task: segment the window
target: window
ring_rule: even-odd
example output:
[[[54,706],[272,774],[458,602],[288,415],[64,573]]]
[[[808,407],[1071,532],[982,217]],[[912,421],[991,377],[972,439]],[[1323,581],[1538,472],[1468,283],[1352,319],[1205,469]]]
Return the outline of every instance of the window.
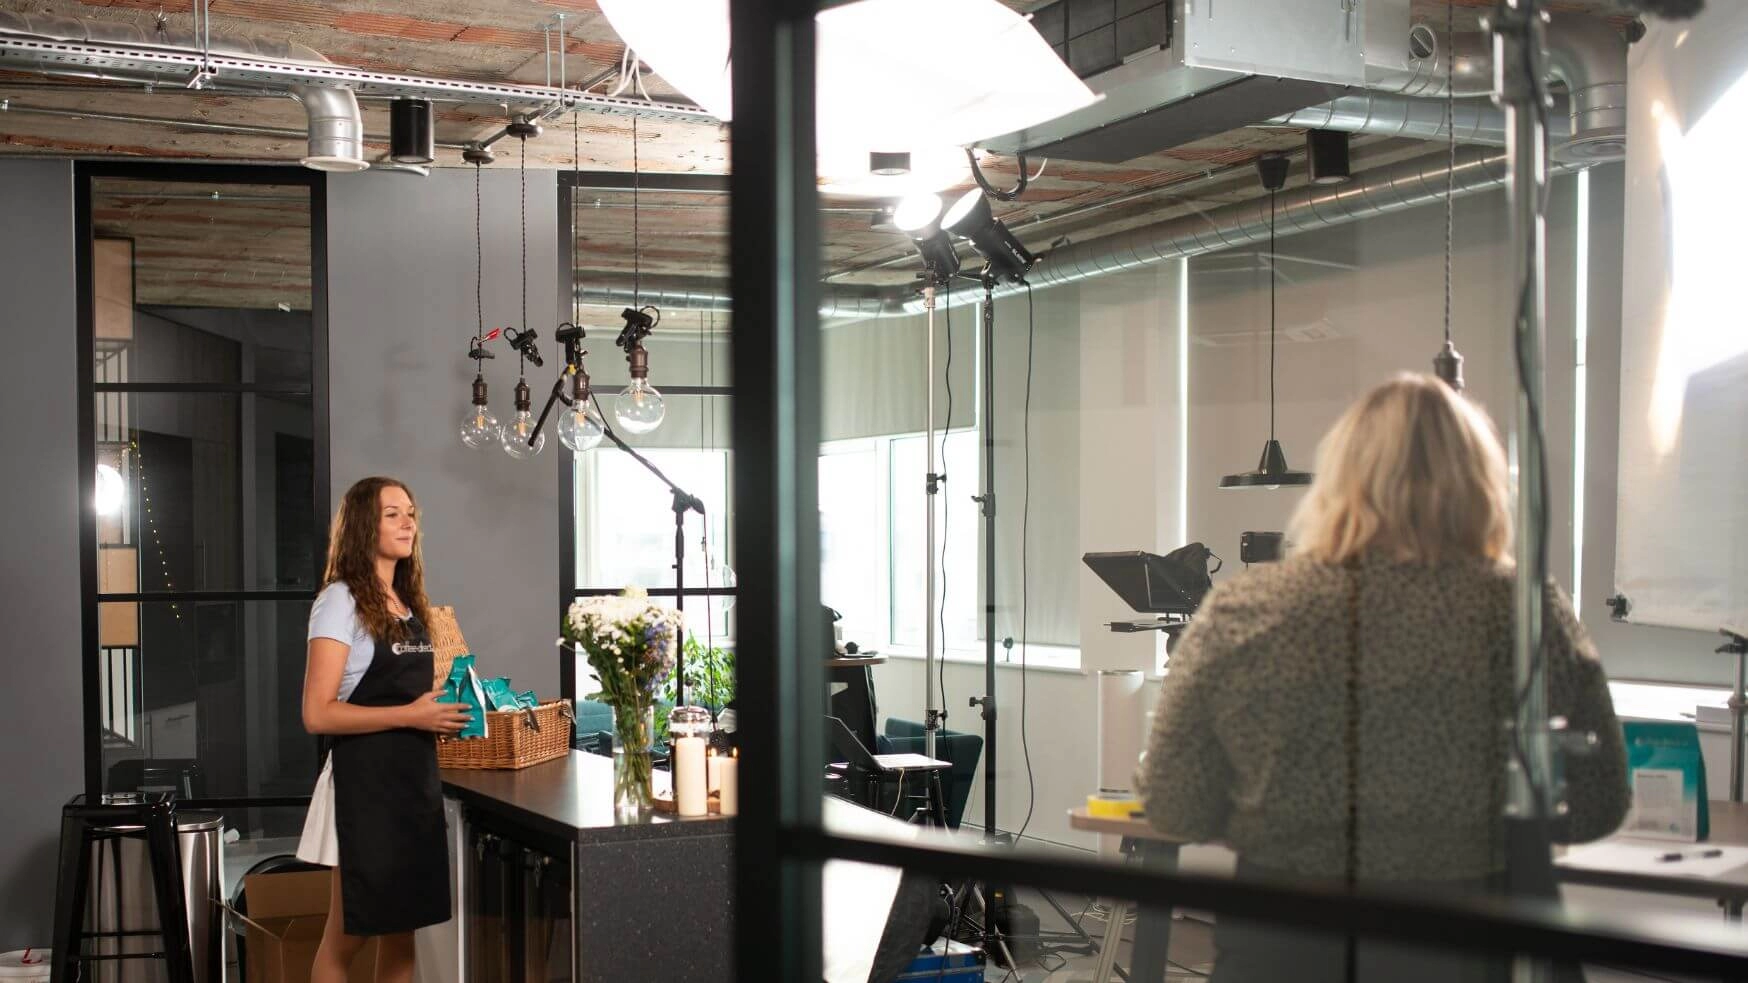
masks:
[[[100,751],[87,765],[87,786],[106,793],[174,787],[185,799],[246,811],[229,821],[255,837],[295,834],[302,810],[285,807],[307,796],[317,761],[299,712],[307,616],[319,582],[329,497],[325,428],[325,313],[320,297],[321,177],[300,169],[234,169],[93,164],[79,166],[82,398],[89,409],[80,424],[91,493],[82,519],[91,553],[85,575],[87,677],[97,680],[85,716]]]
[[[671,594],[674,584],[673,557],[675,528],[671,494],[665,485],[632,457],[605,445],[595,451],[574,455],[577,517],[576,555],[576,586],[581,592],[598,593],[633,586]],[[731,587],[727,550],[730,456],[728,450],[658,448],[639,451],[673,482],[705,503],[706,513],[702,520],[694,512],[685,515],[685,585],[687,595]],[[717,596],[711,605],[712,635],[726,637],[732,598]],[[689,600],[695,633],[704,634],[703,610]],[[708,531],[708,567],[703,538],[705,527]]]

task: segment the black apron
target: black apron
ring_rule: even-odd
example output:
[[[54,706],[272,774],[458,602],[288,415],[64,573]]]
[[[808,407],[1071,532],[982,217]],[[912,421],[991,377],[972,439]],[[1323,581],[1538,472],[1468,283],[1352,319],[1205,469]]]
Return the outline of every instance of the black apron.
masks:
[[[367,936],[405,932],[451,919],[448,851],[434,733],[402,728],[377,733],[334,736],[329,741],[338,844],[345,934]],[[376,638],[373,660],[347,700],[352,705],[378,707],[405,705],[428,694],[433,688],[433,656],[428,633],[416,618],[409,618],[402,641]]]

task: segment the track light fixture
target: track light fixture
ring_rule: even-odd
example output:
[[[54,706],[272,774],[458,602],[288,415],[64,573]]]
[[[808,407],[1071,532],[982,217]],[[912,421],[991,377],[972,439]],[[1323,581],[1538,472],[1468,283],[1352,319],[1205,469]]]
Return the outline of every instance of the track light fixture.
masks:
[[[1257,159],[1256,166],[1260,180],[1269,193],[1269,253],[1268,264],[1270,308],[1269,335],[1269,436],[1265,443],[1257,468],[1253,471],[1229,474],[1221,478],[1221,489],[1259,488],[1276,489],[1280,487],[1309,485],[1313,478],[1312,473],[1291,469],[1288,465],[1280,442],[1276,439],[1275,426],[1276,396],[1275,392],[1276,304],[1276,261],[1275,242],[1276,196],[1285,183],[1288,169],[1288,159],[1283,155],[1273,154]]]
[[[427,99],[394,99],[390,105],[390,146],[389,159],[397,164],[420,165],[431,164],[435,161],[432,103]]]
[[[988,274],[997,279],[1021,281],[1037,259],[1000,220],[994,217],[983,189],[972,189],[961,196],[942,216],[939,225],[949,233],[969,240],[986,263]]]
[[[892,225],[911,238],[923,261],[927,279],[932,283],[942,283],[960,270],[961,262],[948,234],[942,229],[939,220],[942,205],[939,197],[933,194],[907,196],[901,200],[892,215]]]

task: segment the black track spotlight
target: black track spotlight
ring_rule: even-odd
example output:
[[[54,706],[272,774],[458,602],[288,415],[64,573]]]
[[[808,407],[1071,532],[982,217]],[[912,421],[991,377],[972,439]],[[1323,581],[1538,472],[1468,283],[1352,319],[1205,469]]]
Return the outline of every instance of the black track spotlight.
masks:
[[[980,188],[968,191],[949,207],[939,223],[949,233],[970,240],[974,248],[988,265],[989,273],[998,279],[1021,280],[1036,261],[1035,257],[1002,222],[994,217],[984,192]]]
[[[940,226],[941,201],[934,194],[920,194],[903,198],[893,212],[892,225],[911,238],[923,261],[927,275],[932,282],[941,283],[959,271],[961,262],[949,236]]]
[[[1349,134],[1345,132],[1313,129],[1306,132],[1306,155],[1310,183],[1318,185],[1329,185],[1347,182],[1350,178]]]
[[[431,164],[435,159],[432,103],[427,99],[396,99],[390,103],[390,160],[399,164]]]

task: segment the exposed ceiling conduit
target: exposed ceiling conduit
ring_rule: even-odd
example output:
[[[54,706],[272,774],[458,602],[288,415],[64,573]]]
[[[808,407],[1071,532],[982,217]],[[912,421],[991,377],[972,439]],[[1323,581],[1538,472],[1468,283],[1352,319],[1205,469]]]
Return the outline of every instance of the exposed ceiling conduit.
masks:
[[[204,50],[192,32],[163,29],[150,33],[131,23],[25,14],[0,11],[0,32],[73,45],[126,45],[130,48],[259,59],[331,69],[332,63],[319,53],[303,45],[220,32],[211,35]],[[308,150],[303,165],[328,171],[360,171],[370,166],[363,156],[363,124],[355,94],[348,87],[310,82],[287,87],[286,93],[303,105],[308,117]],[[10,52],[3,64],[58,75],[74,74],[103,80],[180,86],[186,83],[181,74],[110,66],[73,68],[72,72],[60,58],[21,56]]]
[[[1551,16],[1545,33],[1550,74],[1567,88],[1568,117],[1548,120],[1551,155],[1561,162],[1585,164],[1624,159],[1627,104],[1627,43],[1608,23],[1582,14],[1562,13]],[[1443,94],[1443,33],[1420,23],[1409,31],[1410,56],[1401,68],[1388,69],[1367,65],[1367,85],[1377,92],[1343,96],[1331,102],[1267,120],[1267,124],[1338,130],[1361,134],[1441,140],[1446,136],[1444,99]],[[1490,93],[1493,62],[1485,33],[1457,33],[1454,91],[1458,97]],[[1505,132],[1503,113],[1491,105],[1466,100],[1452,106],[1458,141],[1503,147]]]
[[[1404,97],[1385,93],[1362,93],[1344,96],[1325,104],[1271,118],[1266,125],[1333,130],[1365,135],[1440,141],[1446,138],[1446,105],[1443,100]],[[1504,147],[1506,140],[1504,113],[1489,103],[1467,100],[1451,105],[1457,140],[1462,143]],[[1558,146],[1570,139],[1571,125],[1569,118],[1556,116],[1549,119],[1550,145]]]
[[[1028,277],[1034,290],[1077,283],[1168,261],[1267,242],[1269,231],[1268,199],[1256,199],[1170,219],[1161,223],[1060,248],[1045,255]],[[1366,171],[1345,184],[1307,187],[1281,193],[1275,206],[1278,234],[1284,236],[1338,226],[1444,200],[1448,157],[1443,152]],[[820,286],[820,317],[828,319],[866,319],[923,313],[923,302],[910,284],[879,287],[827,283]],[[638,289],[639,300],[665,309],[731,311],[732,305],[726,280],[645,276]],[[1499,188],[1507,180],[1508,168],[1505,154],[1490,148],[1461,148],[1451,180],[1457,197]],[[618,307],[633,301],[630,284],[621,278],[586,274],[576,293],[582,304]],[[937,304],[966,305],[979,301],[982,291],[970,285],[937,296]],[[1024,292],[1021,285],[1001,284],[994,293],[999,298]]]

